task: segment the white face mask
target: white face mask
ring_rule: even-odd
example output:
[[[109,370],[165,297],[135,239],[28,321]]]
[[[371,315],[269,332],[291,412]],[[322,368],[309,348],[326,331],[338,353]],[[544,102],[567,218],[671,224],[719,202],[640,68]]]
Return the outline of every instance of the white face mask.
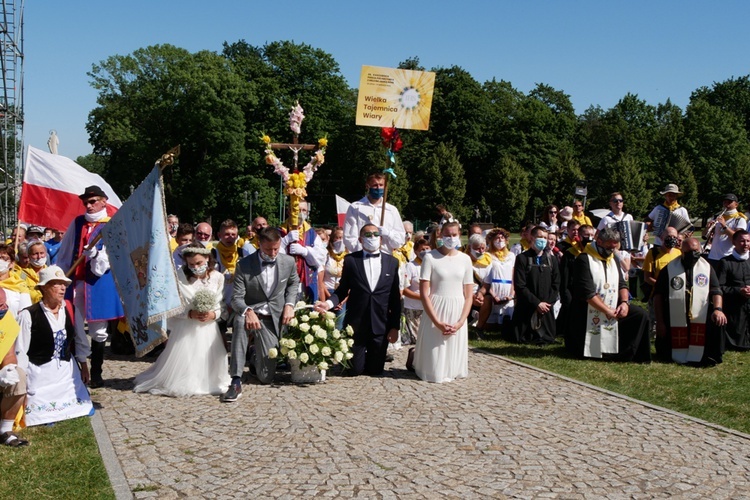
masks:
[[[442,238],[443,246],[444,247],[450,250],[452,250],[456,248],[460,245],[460,238],[458,237],[446,236]]]
[[[422,260],[424,260],[425,257],[428,252],[427,250],[424,250],[419,253],[419,258]]]
[[[333,243],[333,248],[334,252],[338,254],[342,253],[345,249],[343,240],[338,240],[334,242]]]
[[[33,259],[30,260],[30,264],[35,267],[41,267],[45,265],[47,261],[47,257],[46,256],[34,261]]]
[[[308,218],[308,213],[306,212],[301,211],[299,214],[299,219],[301,222],[305,222]]]
[[[473,256],[477,259],[481,258],[484,254],[484,253],[485,252],[472,249],[470,251]]]
[[[259,254],[262,261],[267,262],[275,262],[276,258],[272,258],[264,253],[263,251],[259,251]]]
[[[0,273],[4,273],[10,269],[11,263],[8,261],[4,260],[0,260]]]
[[[493,241],[493,245],[496,249],[500,250],[504,248],[505,248],[506,244],[505,240],[495,240]]]
[[[380,237],[371,236],[373,237],[362,237],[362,243],[364,250],[371,253],[379,250],[380,246]]]
[[[196,276],[203,276],[206,272],[208,268],[207,264],[202,264],[204,265],[196,266],[188,266],[190,271]]]

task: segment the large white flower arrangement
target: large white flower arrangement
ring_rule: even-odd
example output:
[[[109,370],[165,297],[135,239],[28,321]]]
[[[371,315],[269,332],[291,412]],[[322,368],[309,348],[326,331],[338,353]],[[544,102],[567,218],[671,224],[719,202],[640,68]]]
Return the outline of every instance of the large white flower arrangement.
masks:
[[[295,307],[295,316],[289,323],[287,332],[280,342],[280,353],[273,349],[268,353],[270,357],[284,356],[290,360],[298,360],[301,366],[315,365],[319,370],[328,370],[334,364],[340,364],[346,367],[350,366],[348,362],[353,356],[351,349],[354,342],[352,329],[350,325],[343,330],[335,329],[335,314],[331,311],[320,313],[310,310],[310,306],[301,301]]]

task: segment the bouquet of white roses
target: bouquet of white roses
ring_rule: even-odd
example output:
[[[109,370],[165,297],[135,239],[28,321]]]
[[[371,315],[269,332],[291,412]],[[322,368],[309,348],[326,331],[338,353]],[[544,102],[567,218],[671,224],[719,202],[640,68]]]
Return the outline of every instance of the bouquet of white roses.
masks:
[[[343,330],[335,329],[336,315],[332,312],[320,313],[310,310],[310,306],[301,301],[295,307],[295,317],[290,321],[286,335],[280,341],[280,354],[291,360],[299,360],[300,366],[313,365],[320,370],[327,370],[334,364],[340,364],[346,367],[350,366],[348,362],[353,356],[351,349],[354,342],[352,329],[349,325]],[[276,357],[279,353],[272,349],[269,357]]]

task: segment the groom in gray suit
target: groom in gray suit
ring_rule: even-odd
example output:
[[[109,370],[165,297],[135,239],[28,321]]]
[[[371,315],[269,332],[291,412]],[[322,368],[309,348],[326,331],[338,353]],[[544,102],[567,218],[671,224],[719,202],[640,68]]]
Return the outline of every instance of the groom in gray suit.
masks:
[[[279,253],[281,242],[280,233],[274,228],[268,227],[259,231],[259,247],[258,251],[240,260],[236,268],[231,305],[236,314],[233,326],[233,334],[230,370],[232,381],[227,391],[222,397],[222,402],[235,402],[241,395],[241,378],[245,365],[249,334],[254,336],[255,354],[254,363],[257,379],[264,384],[272,383],[276,370],[276,360],[268,358],[268,353],[271,348],[278,348],[284,325],[288,324],[294,315],[294,306],[299,288],[299,280],[294,257]]]

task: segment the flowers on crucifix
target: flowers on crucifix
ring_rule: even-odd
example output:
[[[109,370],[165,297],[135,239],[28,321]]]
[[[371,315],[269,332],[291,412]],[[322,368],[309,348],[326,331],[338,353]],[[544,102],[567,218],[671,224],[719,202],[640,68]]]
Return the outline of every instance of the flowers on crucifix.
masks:
[[[298,145],[298,137],[301,132],[301,124],[305,117],[303,108],[297,102],[290,112],[289,117],[289,126],[294,135],[293,144],[281,145],[274,145],[269,135],[263,134],[261,139],[265,147],[265,162],[274,168],[274,172],[282,177],[285,183],[285,193],[290,196],[290,213],[292,221],[296,223],[299,212],[299,202],[307,196],[306,187],[319,167],[325,162],[325,154],[328,143],[327,137],[323,137],[318,140],[317,149],[307,164],[300,171],[298,167],[298,154],[300,150],[307,149],[305,145]],[[274,152],[274,146],[289,149],[294,153],[294,165],[291,171]],[[310,150],[316,147],[310,144]]]

